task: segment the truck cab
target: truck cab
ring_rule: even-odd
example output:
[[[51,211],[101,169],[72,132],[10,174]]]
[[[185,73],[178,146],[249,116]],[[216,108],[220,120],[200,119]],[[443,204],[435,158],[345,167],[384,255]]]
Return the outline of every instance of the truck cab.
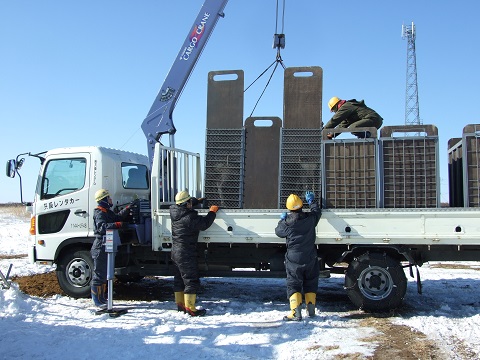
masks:
[[[150,193],[148,157],[129,152],[100,147],[89,146],[89,147],[64,148],[48,151],[43,159],[37,183],[33,204],[29,207],[32,213],[30,231],[30,240],[29,256],[31,262],[48,265],[57,264],[57,276],[62,287],[69,295],[76,296],[83,295],[86,283],[90,282],[92,267],[89,252],[94,239],[93,209],[97,206],[93,193],[102,188],[108,189],[114,201],[114,209],[120,209],[134,200],[148,202]]]

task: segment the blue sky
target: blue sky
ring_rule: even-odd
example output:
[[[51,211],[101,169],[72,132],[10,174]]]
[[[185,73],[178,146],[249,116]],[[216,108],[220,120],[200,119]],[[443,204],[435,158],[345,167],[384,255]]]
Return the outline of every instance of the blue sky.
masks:
[[[0,80],[1,158],[3,162],[23,152],[35,153],[58,147],[99,145],[147,154],[147,148],[141,125],[202,4],[202,0],[144,1],[108,0],[100,1],[2,0],[0,4]],[[440,137],[440,169],[443,201],[448,201],[447,143],[450,138],[461,136],[464,125],[480,122],[475,103],[479,93],[479,32],[477,15],[480,9],[480,2],[476,0],[345,1],[336,3],[317,0],[286,0],[285,24],[286,46],[281,55],[286,66],[321,66],[324,72],[323,87],[323,122],[331,117],[326,103],[331,96],[363,99],[384,118],[384,125],[402,125],[405,116],[406,60],[407,41],[401,38],[401,27],[414,21],[417,29],[416,44],[420,115],[424,123],[437,125]],[[177,131],[175,138],[177,147],[204,154],[207,78],[209,70],[245,70],[245,85],[250,84],[275,58],[276,52],[272,49],[276,0],[230,0],[225,9],[225,18],[219,21],[176,107],[173,118]],[[278,70],[253,116],[283,116],[283,74]],[[23,170],[24,200],[32,200],[39,166],[37,159],[27,158]],[[0,178],[0,203],[20,201],[18,179],[10,179],[3,174]],[[267,80],[266,75],[246,94],[244,116],[249,115]]]

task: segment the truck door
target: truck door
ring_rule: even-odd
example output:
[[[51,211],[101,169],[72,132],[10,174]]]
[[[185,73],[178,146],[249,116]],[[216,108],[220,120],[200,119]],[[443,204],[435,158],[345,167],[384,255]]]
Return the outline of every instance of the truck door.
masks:
[[[90,224],[92,215],[89,206],[90,195],[89,191],[90,185],[89,181],[90,153],[67,154],[57,154],[47,158],[37,184],[35,204],[36,226],[36,235],[38,239],[47,238],[51,241],[60,243],[64,239],[84,237],[89,235]]]

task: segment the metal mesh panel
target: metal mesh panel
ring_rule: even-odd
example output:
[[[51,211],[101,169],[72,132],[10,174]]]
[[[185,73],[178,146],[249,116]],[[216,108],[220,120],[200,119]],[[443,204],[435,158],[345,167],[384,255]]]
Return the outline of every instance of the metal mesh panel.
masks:
[[[438,207],[439,189],[439,180],[437,175],[438,163],[437,155],[438,137],[429,137],[391,138],[381,140],[382,151],[383,157],[382,161],[383,169],[383,204],[385,208],[415,208]]]
[[[228,208],[242,208],[243,200],[244,164],[244,133],[243,129],[207,129],[206,134],[205,169],[205,178],[204,193],[208,200],[213,204]]]
[[[480,183],[480,125],[467,125],[463,130],[464,155],[466,158],[464,164],[464,173],[465,205],[469,207],[480,207],[480,189],[479,191]]]
[[[323,152],[324,170],[322,187],[325,205],[328,208],[375,208],[377,204],[376,197],[376,150],[377,140],[372,138],[361,140],[345,140],[323,141]]]
[[[279,201],[278,207],[281,208],[285,207],[286,200],[292,192],[302,197],[306,190],[314,191],[317,199],[320,198],[321,192],[321,133],[320,129],[282,129],[281,137],[281,159]]]

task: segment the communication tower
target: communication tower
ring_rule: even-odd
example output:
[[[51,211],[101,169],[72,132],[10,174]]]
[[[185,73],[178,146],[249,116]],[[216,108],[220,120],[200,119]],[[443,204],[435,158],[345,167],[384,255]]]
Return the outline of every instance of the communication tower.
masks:
[[[402,25],[402,38],[407,40],[407,58],[406,81],[405,113],[405,125],[422,125],[419,115],[418,87],[417,80],[416,57],[415,45],[416,31],[414,23],[412,21],[411,26],[406,25]]]

